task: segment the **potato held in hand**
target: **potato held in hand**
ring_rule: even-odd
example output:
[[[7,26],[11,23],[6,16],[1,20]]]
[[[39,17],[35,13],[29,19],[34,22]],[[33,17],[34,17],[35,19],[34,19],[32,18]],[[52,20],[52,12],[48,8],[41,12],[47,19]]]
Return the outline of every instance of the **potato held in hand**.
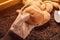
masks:
[[[37,27],[37,26],[40,26],[46,23],[50,20],[50,15],[49,12],[41,10],[41,8],[40,8],[40,4],[39,4],[40,2],[35,2],[33,3],[27,7],[24,6],[20,11],[16,11],[19,12],[19,14],[16,20],[15,20],[15,22],[12,24],[13,29],[11,28],[13,32],[20,36],[21,38],[25,39],[29,34],[32,31],[33,28]],[[24,15],[26,15],[29,14],[29,16],[28,16],[29,18],[26,17]],[[22,19],[22,17],[25,17]],[[44,8],[45,9],[45,7]],[[20,11],[22,11],[20,12]],[[23,12],[21,13],[21,12]],[[15,25],[17,25],[15,26]],[[15,31],[15,30],[17,30]],[[45,5],[44,5],[45,6]],[[25,7],[25,8],[24,7]],[[26,20],[27,19],[27,20]],[[17,28],[16,28],[17,27]]]
[[[25,13],[30,13],[30,19],[26,21],[29,23],[35,25],[40,26],[44,24],[50,20],[50,14],[46,11],[42,11],[37,9],[32,6],[31,6],[27,8],[22,12]]]
[[[33,6],[30,6],[26,8],[22,11],[22,15],[21,12],[19,10],[16,12],[19,12],[19,14],[17,18],[18,19],[16,19],[14,24],[11,24],[15,27],[12,27],[15,29],[11,30],[14,32],[22,38],[25,39],[29,34],[32,30],[34,28],[38,26],[40,26],[46,23],[50,20],[50,14],[46,11],[41,11],[39,7],[35,6],[31,5]],[[28,18],[26,17],[24,17],[23,21],[21,18],[25,15],[26,15],[29,14]],[[26,19],[27,19],[27,20],[26,21]],[[16,24],[16,22],[17,22],[17,23]],[[22,23],[22,24],[21,25],[21,23]],[[16,25],[17,26],[15,26],[15,25]],[[16,29],[16,27],[17,27],[17,28]],[[12,29],[12,28],[11,27],[11,29]],[[20,30],[19,31],[19,29],[20,29]],[[15,32],[15,30],[16,30],[16,31]]]

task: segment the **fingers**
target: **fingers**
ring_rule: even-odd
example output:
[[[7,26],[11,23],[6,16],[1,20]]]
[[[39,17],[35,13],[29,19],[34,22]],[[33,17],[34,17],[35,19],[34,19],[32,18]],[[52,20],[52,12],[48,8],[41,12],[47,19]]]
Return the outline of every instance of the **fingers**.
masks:
[[[44,17],[44,21],[45,23],[49,21],[51,17],[50,15],[51,14],[46,11],[43,11]],[[46,16],[46,14],[47,14],[47,15]]]
[[[46,9],[45,10],[50,13],[51,13],[53,9],[53,5],[50,3],[46,3]]]
[[[21,14],[21,10],[19,9],[15,11],[18,13]]]
[[[53,6],[58,9],[60,9],[60,4],[55,2],[52,2]]]
[[[46,4],[42,4],[40,8],[40,9],[44,11],[46,7]]]
[[[30,13],[31,15],[34,14],[35,11],[41,11],[37,6],[33,5],[31,6],[27,7],[29,8],[24,9],[24,11],[22,12],[26,13]]]

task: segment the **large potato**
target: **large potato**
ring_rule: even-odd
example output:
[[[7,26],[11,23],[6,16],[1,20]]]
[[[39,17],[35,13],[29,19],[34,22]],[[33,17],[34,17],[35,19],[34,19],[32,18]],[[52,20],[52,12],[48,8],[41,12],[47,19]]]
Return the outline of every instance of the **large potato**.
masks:
[[[31,6],[27,8],[22,12],[25,13],[29,13],[31,15],[29,20],[27,22],[31,24],[40,26],[44,24],[50,20],[50,14],[46,11],[42,11],[37,8],[36,8],[32,6]]]

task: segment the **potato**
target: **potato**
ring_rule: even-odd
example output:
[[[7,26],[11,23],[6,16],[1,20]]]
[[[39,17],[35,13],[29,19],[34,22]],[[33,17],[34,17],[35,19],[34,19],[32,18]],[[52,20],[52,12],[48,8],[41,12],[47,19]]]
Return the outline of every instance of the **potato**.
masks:
[[[31,6],[27,8],[22,12],[25,13],[30,13],[30,15],[31,15],[29,20],[27,21],[30,25],[31,24],[35,25],[40,26],[44,24],[50,20],[50,14],[46,11],[47,12],[43,11],[42,11],[37,8],[34,7],[36,6]]]

